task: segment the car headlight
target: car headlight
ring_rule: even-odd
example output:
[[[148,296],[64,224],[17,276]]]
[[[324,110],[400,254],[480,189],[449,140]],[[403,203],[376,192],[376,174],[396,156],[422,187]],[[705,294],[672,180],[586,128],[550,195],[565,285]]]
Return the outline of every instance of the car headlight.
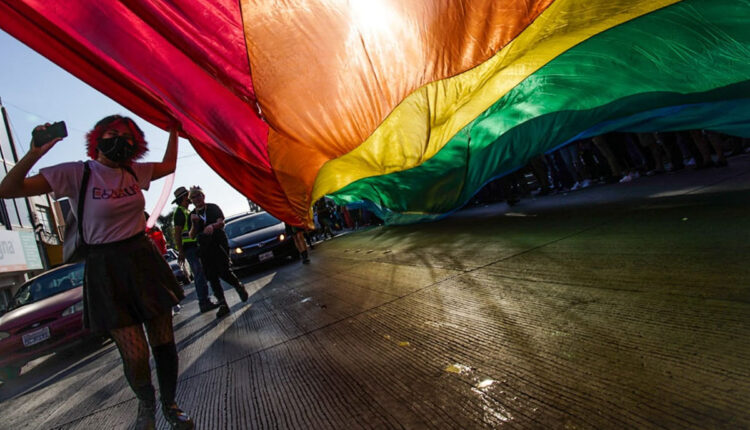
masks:
[[[234,253],[238,254],[242,254],[244,251],[243,252],[242,248],[238,247],[233,250],[234,252]]]
[[[66,316],[83,311],[83,301],[80,301],[71,306],[67,308],[66,308],[62,314],[62,316]]]
[[[280,234],[279,237],[279,241],[285,241],[283,240],[287,237],[283,234]]]
[[[2,340],[9,337],[11,335],[7,332],[0,332],[0,340]]]

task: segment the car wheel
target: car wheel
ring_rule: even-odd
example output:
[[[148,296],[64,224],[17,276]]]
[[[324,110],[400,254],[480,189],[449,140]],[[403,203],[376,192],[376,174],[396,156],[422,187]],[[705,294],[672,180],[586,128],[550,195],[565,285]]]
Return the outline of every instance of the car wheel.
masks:
[[[8,366],[4,367],[0,367],[0,381],[8,382],[16,378],[20,375],[21,367],[19,366]]]

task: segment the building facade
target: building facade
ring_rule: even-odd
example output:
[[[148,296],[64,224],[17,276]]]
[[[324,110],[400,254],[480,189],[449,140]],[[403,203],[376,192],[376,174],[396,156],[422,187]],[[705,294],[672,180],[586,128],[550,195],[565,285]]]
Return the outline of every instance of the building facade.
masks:
[[[0,309],[5,308],[18,287],[29,278],[49,268],[62,262],[62,233],[64,222],[60,205],[52,200],[49,195],[28,198],[0,199]],[[20,154],[11,133],[10,122],[5,109],[0,101],[0,112],[2,116],[0,127],[0,158],[2,162],[0,169],[0,181],[7,173],[17,163]]]

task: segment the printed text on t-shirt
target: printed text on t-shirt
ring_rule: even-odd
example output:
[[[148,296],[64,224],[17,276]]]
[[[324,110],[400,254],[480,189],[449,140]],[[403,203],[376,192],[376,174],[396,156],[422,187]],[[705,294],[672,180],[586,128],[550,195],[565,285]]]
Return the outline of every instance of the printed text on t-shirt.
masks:
[[[116,199],[125,197],[129,197],[137,194],[140,190],[139,184],[135,184],[128,187],[117,189],[105,189],[97,187],[93,187],[92,192],[92,198],[97,200]]]

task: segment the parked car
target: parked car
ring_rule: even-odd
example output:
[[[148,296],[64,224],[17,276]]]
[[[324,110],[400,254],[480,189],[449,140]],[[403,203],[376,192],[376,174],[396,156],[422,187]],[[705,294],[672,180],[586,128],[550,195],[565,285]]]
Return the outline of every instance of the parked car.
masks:
[[[187,285],[191,283],[193,279],[193,277],[188,264],[184,262],[180,263],[178,259],[178,254],[172,249],[168,249],[168,252],[163,256],[168,263],[175,277],[180,284],[181,285]]]
[[[230,252],[230,257],[234,268],[239,269],[249,268],[260,264],[277,260],[284,260],[290,258],[295,259],[299,257],[299,253],[295,247],[293,239],[287,235],[284,223],[265,212],[246,214],[228,218],[225,222],[225,231],[229,240]]]
[[[28,362],[47,354],[61,350],[76,344],[80,341],[90,337],[90,332],[83,327],[83,287],[84,267],[83,262],[64,266],[51,270],[29,280],[21,286],[12,299],[6,313],[0,317],[0,380],[6,381],[18,376],[22,367]]]
[[[168,261],[175,260],[178,258],[178,254],[176,250],[172,248],[167,248],[167,252],[168,253],[164,254],[164,258]]]

